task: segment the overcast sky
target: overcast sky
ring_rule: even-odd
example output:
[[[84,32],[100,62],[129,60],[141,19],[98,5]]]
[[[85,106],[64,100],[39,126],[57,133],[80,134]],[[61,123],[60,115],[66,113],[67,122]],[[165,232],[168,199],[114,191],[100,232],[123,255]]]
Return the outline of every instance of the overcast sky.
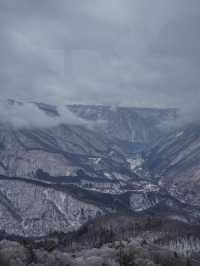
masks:
[[[0,96],[4,98],[16,98],[22,100],[33,100],[59,104],[72,103],[88,103],[120,105],[172,107],[182,106],[186,107],[197,106],[200,98],[200,0],[194,0],[56,0],[0,0]]]

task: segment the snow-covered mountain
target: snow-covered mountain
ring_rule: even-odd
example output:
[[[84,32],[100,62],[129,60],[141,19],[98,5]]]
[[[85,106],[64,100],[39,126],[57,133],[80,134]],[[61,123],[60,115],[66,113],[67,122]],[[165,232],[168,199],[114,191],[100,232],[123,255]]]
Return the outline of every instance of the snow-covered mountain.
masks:
[[[179,129],[170,134],[166,137],[162,138],[155,146],[146,156],[145,163],[146,168],[150,171],[151,176],[153,179],[158,181],[160,185],[164,187],[174,196],[185,202],[195,205],[200,206],[200,198],[199,194],[200,188],[200,127],[197,125],[189,125],[189,126]]]
[[[127,167],[128,164],[123,154],[119,148],[115,149],[114,144],[109,141],[105,138],[84,127],[78,126],[61,125],[53,128],[46,128],[16,129],[9,125],[1,124],[0,127],[0,143],[1,147],[0,154],[0,173],[9,176],[33,177],[37,170],[41,169],[53,176],[67,176],[82,168],[89,172],[94,172],[94,170],[100,170],[102,169],[109,170],[115,167],[117,168],[124,165]]]
[[[157,189],[151,190],[146,187],[140,190],[130,191],[117,195],[113,195],[109,193],[102,193],[95,191],[86,190],[72,185],[55,185],[37,181],[19,178],[11,178],[0,175],[0,228],[7,233],[16,235],[37,237],[46,235],[52,232],[68,232],[76,229],[89,220],[95,217],[103,214],[120,213],[152,213],[162,215],[169,218],[181,220],[185,222],[198,222],[200,218],[200,209],[185,205],[168,195],[165,191]]]
[[[123,174],[130,175],[134,163],[138,164],[138,160],[128,155],[133,154],[138,147],[143,148],[154,143],[160,133],[160,127],[163,121],[174,119],[174,110],[145,109],[131,108],[111,108],[100,106],[85,106],[77,105],[65,107],[68,112],[63,114],[58,107],[42,104],[31,103],[31,108],[25,103],[13,101],[9,100],[3,109],[4,117],[0,116],[0,174],[8,176],[16,176],[33,178],[36,174],[37,170],[41,170],[52,176],[64,176],[75,175],[78,170],[82,169],[91,176],[98,177],[108,176],[111,180],[113,176],[119,179],[119,174]]]
[[[96,217],[98,215],[103,214],[103,211],[95,205],[79,200],[69,192],[46,185],[43,183],[27,181],[22,179],[12,179],[4,177],[0,177],[0,226],[1,230],[11,234],[29,236],[36,236],[45,235],[55,231],[61,231],[66,232],[77,228],[89,219]]]
[[[137,108],[123,107],[101,106],[71,105],[67,107],[78,116],[89,121],[102,121],[99,124],[99,129],[105,133],[110,138],[114,138],[120,141],[124,142],[128,142],[128,145],[134,149],[143,149],[147,146],[151,145],[156,141],[158,137],[164,133],[162,129],[163,124],[172,122],[176,117],[176,109],[169,109],[147,108]]]
[[[11,234],[38,236],[47,234],[52,231],[68,231],[78,227],[89,219],[101,214],[117,212],[140,213],[148,212],[187,222],[200,222],[200,209],[192,206],[189,201],[183,202],[175,193],[171,193],[174,186],[166,189],[162,184],[162,178],[158,179],[152,177],[154,172],[160,174],[157,168],[163,166],[161,153],[158,153],[159,160],[155,161],[155,170],[153,161],[156,157],[157,147],[144,158],[141,154],[154,145],[161,136],[165,136],[168,130],[163,131],[163,123],[170,124],[176,117],[176,111],[172,109],[163,110],[159,109],[118,108],[99,106],[85,106],[79,105],[67,106],[61,110],[57,107],[39,103],[33,103],[27,107],[25,103],[12,101],[8,101],[3,107],[0,117],[0,176],[0,228]],[[176,139],[182,139],[185,134],[181,132],[176,132]],[[145,167],[152,172],[151,180]],[[8,108],[8,116],[4,107]],[[165,152],[166,156],[172,155]],[[162,147],[162,152],[166,150]]]

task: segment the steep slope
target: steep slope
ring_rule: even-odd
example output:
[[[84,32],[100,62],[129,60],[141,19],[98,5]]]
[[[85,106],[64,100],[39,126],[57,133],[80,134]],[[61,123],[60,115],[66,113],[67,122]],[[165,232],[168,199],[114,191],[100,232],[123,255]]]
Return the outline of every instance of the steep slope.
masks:
[[[177,130],[161,140],[151,151],[146,157],[145,164],[146,168],[149,170],[152,177],[160,181],[159,183],[166,188],[167,188],[170,193],[180,199],[191,204],[200,206],[200,198],[199,194],[200,188],[200,126],[191,125],[187,127],[180,130]]]
[[[129,167],[122,151],[109,140],[83,126],[61,125],[53,128],[17,129],[9,125],[0,124],[0,173],[9,176],[33,177],[37,170],[41,169],[53,176],[66,176],[76,172],[78,169],[82,168],[89,172],[93,172],[104,169],[109,171],[113,168],[114,169]]]
[[[135,190],[125,192],[118,195],[87,190],[70,184],[66,185],[49,184],[46,182],[41,182],[34,180],[19,178],[15,178],[0,176],[0,230],[10,234],[25,236],[32,236],[36,237],[49,234],[51,232],[67,232],[76,229],[89,220],[100,215],[114,213],[125,213],[134,214],[145,213],[158,214],[170,218],[187,222],[199,223],[200,219],[200,209],[183,204],[172,197],[162,190],[153,191],[141,190],[133,191]]]
[[[55,187],[42,183],[31,181],[1,177],[0,180],[0,225],[1,231],[5,231],[10,234],[29,236],[36,236],[45,235],[51,232],[60,231],[66,232],[77,228],[88,220],[95,217],[95,216],[104,213],[101,209],[94,205],[86,202],[75,197],[69,191],[58,189]]]
[[[161,134],[160,127],[163,122],[172,120],[175,116],[175,110],[171,109],[167,110],[153,109],[125,108],[115,108],[100,106],[89,106],[75,105],[66,107],[67,112],[67,116],[61,117],[62,113],[58,107],[40,103],[26,103],[9,100],[2,109],[8,109],[10,115],[16,116],[14,111],[19,112],[18,116],[10,120],[15,123],[10,123],[4,118],[0,123],[0,173],[9,176],[17,176],[33,178],[40,169],[52,176],[63,176],[76,175],[77,170],[82,169],[86,173],[93,177],[103,177],[107,176],[110,179],[123,179],[119,176],[125,173],[126,177],[130,176],[136,160],[128,157],[132,154],[153,144],[156,138]],[[37,118],[40,122],[40,117],[36,118],[29,126],[24,125],[16,126],[16,121],[23,121],[27,119],[25,114],[28,107],[29,117],[30,120],[33,110],[35,115],[42,116],[42,121],[51,120],[48,126],[38,123]]]
[[[161,127],[164,122],[168,122],[173,121],[176,117],[176,109],[167,109],[145,108],[114,107],[106,106],[94,106],[76,105],[72,105],[67,107],[77,115],[82,118],[91,121],[100,121],[102,122],[98,125],[100,130],[106,133],[108,137],[118,139],[118,141],[127,142],[129,143],[133,150],[143,149],[147,146],[152,145],[159,136],[163,133]]]
[[[191,223],[200,223],[200,198],[198,194],[200,187],[199,168],[200,128],[194,126],[178,131],[167,134],[161,130],[163,122],[169,122],[175,119],[176,111],[172,109],[162,110],[157,109],[117,108],[98,106],[87,106],[75,105],[67,107],[73,119],[65,120],[60,118],[59,108],[43,104],[32,103],[41,115],[45,114],[45,120],[51,118],[51,123],[46,126],[40,124],[36,126],[20,126],[1,120],[0,126],[0,229],[12,234],[31,236],[45,235],[53,231],[60,231],[67,232],[80,226],[90,219],[102,214],[119,213],[143,213],[158,214],[164,217]],[[143,159],[140,151],[145,151],[154,144],[157,139],[163,137]],[[23,106],[23,103],[8,102],[10,108],[14,105]],[[70,123],[74,118],[76,122]],[[143,163],[146,169],[142,169]]]

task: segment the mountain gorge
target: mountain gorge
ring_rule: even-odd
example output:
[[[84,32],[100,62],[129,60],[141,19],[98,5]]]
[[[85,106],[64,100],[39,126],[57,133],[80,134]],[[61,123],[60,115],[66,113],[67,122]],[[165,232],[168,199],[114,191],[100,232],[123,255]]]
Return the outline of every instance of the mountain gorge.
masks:
[[[200,221],[199,184],[199,163],[200,131],[198,126],[191,125],[176,127],[177,109],[152,109],[99,106],[66,105],[67,115],[63,117],[58,107],[40,103],[30,103],[39,114],[49,121],[47,125],[36,124],[30,126],[25,119],[22,124],[19,116],[10,121],[1,120],[0,125],[0,260],[6,265],[67,265],[73,266],[86,265],[127,265],[128,261],[134,265],[195,265],[199,265],[199,235],[197,234]],[[23,107],[27,103],[8,101],[7,105],[10,109]]]
[[[104,193],[90,190],[70,184],[58,184],[48,183],[20,178],[9,178],[4,176],[0,176],[0,217],[1,231],[11,234],[28,237],[39,237],[47,235],[54,231],[59,232],[68,232],[77,229],[89,220],[101,215],[106,215],[115,213],[118,214],[122,213],[127,214],[135,213],[140,214],[147,213],[157,215],[190,223],[198,223],[200,220],[200,208],[193,208],[189,205],[184,204],[174,198],[169,196],[167,192],[163,191],[131,190],[117,194]]]
[[[106,134],[110,139],[116,139],[123,142],[127,143],[132,149],[137,151],[137,149],[141,150],[145,148],[155,142],[159,136],[163,135],[162,125],[165,123],[170,123],[176,119],[177,110],[175,109],[137,108],[123,107],[101,106],[70,105],[69,104],[68,108],[79,117],[87,120],[88,121],[101,121],[99,126],[100,130]]]
[[[88,172],[101,171],[108,172],[125,168],[127,169],[130,161],[127,161],[127,155],[132,155],[153,145],[156,139],[164,133],[161,130],[163,122],[168,122],[174,119],[175,114],[174,110],[147,109],[129,108],[118,108],[114,109],[110,107],[96,106],[68,106],[67,109],[71,110],[78,119],[83,119],[84,124],[72,124],[68,121],[53,126],[45,127],[15,127],[10,123],[0,123],[0,142],[1,148],[0,157],[0,173],[10,176],[33,177],[37,169],[41,169],[53,176],[66,176],[75,173],[76,169],[83,168]],[[45,105],[41,104],[33,104],[43,113],[48,117],[56,120],[59,115],[57,108],[53,106]],[[24,103],[9,102],[9,107],[13,108]],[[25,113],[26,108],[22,109]],[[133,163],[137,161],[132,160]]]
[[[183,132],[176,129],[164,126],[176,122],[177,113],[175,109],[154,109],[96,106],[70,105],[65,107],[73,116],[73,121],[64,121],[47,126],[17,126],[3,120],[0,125],[0,175],[2,204],[0,204],[2,216],[1,228],[7,232],[22,235],[38,236],[47,234],[54,230],[67,232],[82,225],[89,219],[101,214],[118,213],[145,213],[154,214],[191,223],[200,223],[200,206],[196,200],[191,187],[185,185],[190,175],[195,172],[191,162],[195,163],[193,155],[186,165],[185,159],[189,153],[193,152],[198,142],[198,130],[192,128]],[[57,107],[39,103],[30,103],[43,115],[54,120],[58,119],[61,115]],[[8,101],[9,108],[24,106],[23,102]],[[181,184],[190,191],[184,191],[185,195],[181,194]],[[198,190],[195,182],[193,182],[194,187]],[[28,212],[27,208],[31,208],[32,212]],[[178,178],[183,179],[178,183]],[[182,151],[181,155],[177,152]]]
[[[160,140],[149,153],[146,154],[145,164],[147,169],[149,169],[151,176],[157,180],[159,184],[167,188],[170,193],[184,202],[199,206],[200,202],[199,194],[200,184],[199,174],[200,172],[200,126],[192,124],[191,125],[178,129]]]

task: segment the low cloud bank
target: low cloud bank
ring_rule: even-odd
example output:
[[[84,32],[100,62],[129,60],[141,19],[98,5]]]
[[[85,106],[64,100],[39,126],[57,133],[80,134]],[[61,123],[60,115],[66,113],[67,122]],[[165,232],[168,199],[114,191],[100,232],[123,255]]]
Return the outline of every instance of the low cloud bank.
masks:
[[[196,126],[200,126],[199,106],[194,100],[193,103],[194,104],[183,105],[178,108],[174,109],[174,116],[169,119],[164,121],[159,125],[160,129],[165,131],[167,130],[171,131],[173,129],[177,129],[194,125]]]
[[[58,116],[52,116],[39,108],[36,104],[32,103],[21,103],[17,102],[13,103],[5,102],[0,102],[0,121],[11,125],[17,128],[44,128],[57,126],[62,124],[79,125],[86,125],[88,122],[78,117],[70,111],[65,107],[58,107],[57,110]]]

